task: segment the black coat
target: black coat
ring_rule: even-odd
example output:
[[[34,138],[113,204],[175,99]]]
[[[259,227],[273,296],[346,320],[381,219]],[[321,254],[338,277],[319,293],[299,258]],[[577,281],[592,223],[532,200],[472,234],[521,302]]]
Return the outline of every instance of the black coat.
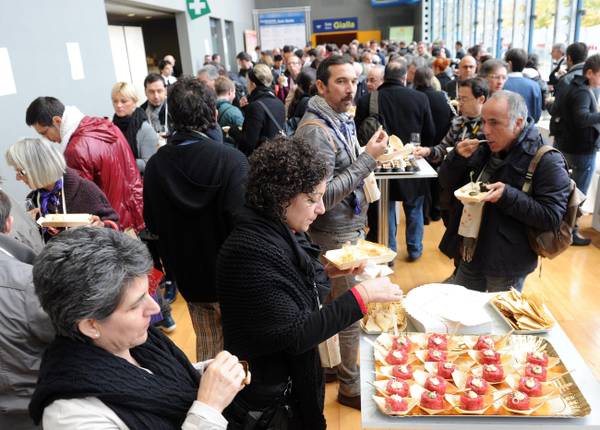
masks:
[[[159,252],[168,272],[173,274],[180,290],[187,302],[216,302],[215,267],[218,251],[234,226],[236,213],[243,205],[248,166],[246,157],[236,149],[216,142],[200,134],[188,133],[176,133],[169,138],[168,143],[157,151],[148,161],[144,179],[144,218],[148,229],[159,236]]]
[[[378,104],[380,121],[389,135],[393,134],[397,136],[405,143],[409,143],[411,133],[418,132],[421,136],[421,145],[426,146],[432,146],[435,138],[435,129],[427,95],[395,82],[387,81],[378,88],[379,96]],[[390,180],[390,200],[404,201],[412,199],[427,193],[427,184],[425,180],[417,179]],[[355,120],[357,127],[369,116],[369,94],[358,101]]]
[[[537,256],[529,245],[527,234],[529,228],[534,227],[542,231],[557,230],[565,214],[569,193],[570,183],[563,157],[557,152],[549,152],[543,156],[533,176],[531,197],[521,191],[529,164],[543,140],[536,126],[530,121],[517,140],[504,156],[502,163],[492,176],[490,182],[502,182],[506,184],[505,192],[497,203],[485,203],[474,257],[470,265],[477,271],[489,276],[511,277],[524,276],[536,269]],[[483,145],[469,158],[461,157],[455,149],[446,158],[439,169],[439,180],[442,188],[451,192],[459,188],[469,182],[469,173],[474,170],[476,178],[492,155],[488,145]],[[462,212],[462,205],[458,200],[453,199],[455,207],[440,245],[442,252],[451,258],[458,257],[459,240],[458,229]]]
[[[443,88],[444,90],[447,94],[449,99],[452,100],[456,100],[458,96],[458,91],[457,87],[458,85],[458,78],[457,78],[446,83],[446,84]]]
[[[432,116],[435,127],[435,135],[433,141],[433,146],[434,146],[440,143],[447,133],[451,123],[451,121],[454,117],[454,113],[450,107],[449,102],[444,92],[435,90],[431,87],[417,90],[425,94],[428,98]]]
[[[561,119],[561,133],[556,135],[555,139],[558,147],[561,151],[571,154],[591,154],[595,152],[599,145],[600,141],[600,113],[598,111],[596,98],[588,86],[584,76],[575,76],[560,98],[558,109],[558,115]]]
[[[265,141],[277,135],[279,131],[283,129],[285,124],[285,107],[282,101],[275,96],[271,89],[263,86],[258,86],[250,95],[248,99],[249,103],[243,111],[244,115],[244,122],[241,132],[235,127],[229,130],[230,135],[236,142],[240,150],[248,156]],[[261,101],[270,111],[277,123],[272,120],[258,101]]]
[[[240,416],[236,411],[240,405],[254,411],[274,404],[280,394],[264,394],[265,390],[274,385],[279,385],[291,379],[292,387],[291,403],[294,411],[292,429],[320,430],[326,428],[323,414],[324,400],[324,387],[323,374],[317,350],[317,345],[361,318],[362,312],[352,292],[348,291],[319,310],[317,295],[322,301],[329,291],[329,280],[319,259],[320,249],[311,244],[304,233],[294,233],[282,222],[268,219],[249,208],[245,208],[237,226],[222,246],[217,263],[217,281],[219,302],[221,307],[225,349],[249,362],[252,373],[252,383],[238,394],[233,405],[223,413],[230,422]]]

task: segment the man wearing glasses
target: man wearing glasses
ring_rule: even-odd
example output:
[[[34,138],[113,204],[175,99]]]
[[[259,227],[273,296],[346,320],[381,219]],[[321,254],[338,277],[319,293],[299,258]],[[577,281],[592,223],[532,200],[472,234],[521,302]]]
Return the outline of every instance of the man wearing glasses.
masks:
[[[489,89],[490,96],[494,93],[503,89],[504,85],[507,80],[507,75],[508,75],[506,63],[500,60],[491,59],[486,61],[482,64],[479,72],[479,76],[487,80]]]

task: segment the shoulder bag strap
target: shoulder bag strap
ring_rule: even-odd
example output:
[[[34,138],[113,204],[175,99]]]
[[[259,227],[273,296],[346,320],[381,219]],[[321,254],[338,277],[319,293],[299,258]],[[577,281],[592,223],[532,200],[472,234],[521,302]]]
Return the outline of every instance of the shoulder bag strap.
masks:
[[[379,114],[378,103],[378,92],[376,89],[375,91],[371,93],[369,101],[369,114],[372,115],[377,115]]]
[[[297,131],[301,128],[307,125],[313,125],[317,126],[323,130],[327,137],[328,141],[334,152],[334,154],[337,150],[336,146],[327,127],[320,121],[315,119],[311,119],[313,120],[307,120],[301,123],[298,127],[296,131]]]
[[[261,100],[257,100],[257,104],[258,102],[263,108],[265,112],[270,119],[276,126],[278,130],[278,131],[282,132],[283,130],[282,128],[274,117],[270,110],[268,108]]]
[[[561,152],[555,148],[551,146],[544,144],[537,150],[528,167],[528,169],[525,177],[525,181],[522,187],[522,192],[529,194],[531,187],[533,175],[541,159],[547,152],[554,151]]]

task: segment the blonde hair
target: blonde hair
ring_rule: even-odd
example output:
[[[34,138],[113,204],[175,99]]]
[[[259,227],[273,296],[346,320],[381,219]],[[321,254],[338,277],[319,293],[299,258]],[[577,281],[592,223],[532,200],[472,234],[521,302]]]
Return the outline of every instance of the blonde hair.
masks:
[[[255,77],[259,81],[265,86],[269,87],[272,83],[273,77],[271,70],[267,65],[263,64],[257,64],[251,69]]]
[[[33,189],[39,189],[54,183],[63,176],[66,170],[66,163],[63,155],[59,150],[56,144],[36,138],[23,138],[18,141],[7,149],[5,156],[8,165],[14,168],[28,178],[28,185]]]
[[[124,97],[133,100],[136,104],[139,99],[135,90],[133,86],[126,82],[118,82],[113,85],[111,92],[111,97],[116,95],[120,95]]]

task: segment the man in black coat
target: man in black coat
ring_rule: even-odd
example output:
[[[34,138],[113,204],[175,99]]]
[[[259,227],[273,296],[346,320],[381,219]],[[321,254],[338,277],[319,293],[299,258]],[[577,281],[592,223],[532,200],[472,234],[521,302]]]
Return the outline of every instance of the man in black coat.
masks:
[[[248,167],[246,158],[238,150],[210,139],[206,134],[207,130],[215,125],[215,109],[214,100],[203,84],[193,78],[182,78],[173,86],[168,97],[170,116],[174,130],[167,142],[147,163],[144,181],[144,217],[148,230],[158,236],[159,252],[167,271],[173,274],[182,295],[187,302],[197,340],[197,361],[214,357],[223,347],[220,311],[216,294],[215,267],[217,255],[222,244],[234,227],[236,211],[244,205],[244,188]]]
[[[406,75],[406,69],[405,64],[391,61],[386,67],[384,74],[384,83],[378,89],[379,97],[378,101],[380,121],[387,133],[397,135],[405,144],[410,141],[411,133],[421,133],[421,144],[432,147],[435,130],[427,97],[422,93],[405,87]],[[423,206],[428,187],[427,181],[418,179],[404,179],[390,181],[389,231],[390,239],[389,247],[396,250],[396,233],[397,229],[395,209],[395,201],[402,201],[407,222],[406,229],[406,237],[408,256],[409,261],[414,261],[422,255],[422,243],[424,227]],[[360,100],[357,106],[355,122],[359,126],[369,114],[369,94]],[[371,230],[376,234],[377,226],[371,225]]]
[[[453,80],[448,83],[443,89],[448,94],[448,98],[452,100],[456,100],[458,95],[458,86],[459,82],[464,80],[471,79],[475,77],[477,73],[477,62],[473,56],[467,55],[461,59],[459,63],[457,77]]]
[[[564,154],[572,171],[572,177],[581,191],[586,195],[595,169],[596,152],[600,144],[600,112],[598,112],[598,102],[593,91],[600,87],[600,55],[596,54],[587,59],[582,70],[583,75],[574,76],[568,87],[561,94],[561,100],[557,110],[558,115],[561,119],[560,133],[556,133],[555,139],[556,145]],[[573,234],[573,246],[585,246],[591,243],[590,239],[584,238],[575,230]]]
[[[488,192],[478,214],[474,213],[472,206],[465,208],[458,200],[439,248],[451,258],[457,257],[461,259],[453,282],[478,291],[503,291],[513,287],[521,291],[526,276],[536,268],[538,257],[529,244],[528,231],[531,227],[541,231],[557,230],[565,214],[570,190],[570,181],[562,155],[554,151],[546,153],[541,159],[532,178],[531,195],[522,191],[528,166],[543,142],[542,138],[532,119],[527,117],[527,107],[523,98],[518,94],[502,90],[494,93],[483,106],[482,115],[487,144],[481,144],[478,139],[467,139],[457,144],[456,148],[447,156],[440,169],[439,178],[443,188],[455,190],[468,183],[471,172],[482,182],[487,183]]]

